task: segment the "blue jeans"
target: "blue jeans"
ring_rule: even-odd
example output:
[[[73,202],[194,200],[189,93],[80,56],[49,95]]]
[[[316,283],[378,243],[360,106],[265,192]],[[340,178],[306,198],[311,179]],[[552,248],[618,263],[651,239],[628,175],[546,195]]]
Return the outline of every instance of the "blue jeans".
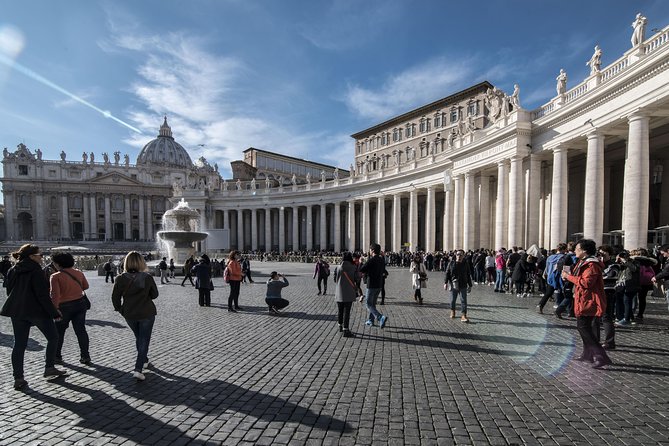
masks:
[[[136,339],[137,357],[134,371],[141,372],[144,363],[148,362],[148,351],[153,327],[155,320],[155,316],[151,316],[150,318],[138,320],[126,320]]]
[[[62,316],[61,320],[56,322],[56,326],[59,336],[58,345],[56,355],[57,358],[62,358],[62,349],[64,341],[64,336],[71,320],[74,331],[77,337],[80,350],[81,358],[90,359],[89,348],[89,339],[85,325],[86,312],[87,310],[83,299],[78,300],[59,304],[59,306]]]
[[[368,320],[374,321],[376,317],[379,321],[382,315],[376,308],[376,301],[381,289],[379,288],[367,288],[366,293],[366,306],[369,312],[369,316]]]
[[[669,288],[667,288],[667,290],[665,292],[665,299],[669,309]]]
[[[505,274],[505,270],[503,269],[496,269],[496,274],[495,289],[498,290],[503,290],[504,288]]]
[[[462,288],[458,290],[452,289],[451,310],[455,311],[457,298],[459,294],[461,297],[461,310],[462,314],[467,314],[467,288]]]
[[[25,319],[11,317],[14,335],[14,342],[11,357],[14,378],[23,378],[24,374],[24,357],[28,342],[30,330],[31,326],[35,326],[40,330],[47,340],[45,367],[54,367],[57,347],[58,343],[58,333],[54,321],[50,319],[29,318]]]

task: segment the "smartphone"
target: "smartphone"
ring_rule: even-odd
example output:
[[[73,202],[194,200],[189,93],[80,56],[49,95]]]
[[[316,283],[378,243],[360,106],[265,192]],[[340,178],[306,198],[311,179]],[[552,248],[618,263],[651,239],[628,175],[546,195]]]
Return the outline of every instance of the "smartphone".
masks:
[[[566,266],[563,266],[563,272],[565,272],[567,274],[571,274],[571,268],[572,267],[564,265]]]

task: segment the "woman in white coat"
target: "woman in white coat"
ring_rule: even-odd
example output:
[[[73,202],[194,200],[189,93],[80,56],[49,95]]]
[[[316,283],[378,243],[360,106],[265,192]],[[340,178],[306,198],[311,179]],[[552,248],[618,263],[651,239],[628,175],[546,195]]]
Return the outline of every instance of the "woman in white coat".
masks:
[[[410,271],[412,274],[412,287],[414,291],[414,300],[419,304],[423,304],[423,299],[421,293],[421,288],[426,288],[427,280],[427,272],[422,260],[421,254],[415,254],[412,260],[410,267]]]

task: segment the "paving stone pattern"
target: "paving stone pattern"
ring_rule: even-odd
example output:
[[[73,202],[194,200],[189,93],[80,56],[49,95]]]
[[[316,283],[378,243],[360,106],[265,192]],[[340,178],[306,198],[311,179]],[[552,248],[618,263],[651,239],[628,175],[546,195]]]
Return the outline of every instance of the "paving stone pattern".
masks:
[[[239,314],[227,313],[228,286],[216,278],[211,308],[198,307],[196,289],[173,282],[159,287],[158,313],[149,354],[154,365],[143,383],[130,377],[135,358],[134,339],[122,318],[111,309],[111,285],[90,273],[92,307],[87,322],[94,366],[80,366],[77,343],[72,328],[67,331],[64,355],[68,377],[51,381],[42,378],[45,338],[34,328],[26,357],[28,391],[13,391],[10,360],[12,340],[10,319],[0,317],[0,444],[5,445],[104,445],[306,444],[310,445],[423,444],[540,445],[669,444],[669,319],[663,299],[650,300],[645,325],[619,330],[613,366],[601,371],[570,359],[581,352],[574,319],[561,320],[533,312],[539,297],[525,299],[493,293],[490,287],[477,284],[469,297],[469,324],[452,319],[441,272],[430,273],[422,307],[413,302],[408,270],[389,267],[386,305],[378,307],[389,317],[387,328],[366,327],[364,306],[356,302],[352,312],[353,339],[342,338],[337,329],[332,283],[326,296],[317,296],[311,265],[255,262],[256,284],[242,285]],[[270,316],[264,303],[265,280],[272,269],[287,274],[290,284],[283,294],[291,303],[282,316]]]

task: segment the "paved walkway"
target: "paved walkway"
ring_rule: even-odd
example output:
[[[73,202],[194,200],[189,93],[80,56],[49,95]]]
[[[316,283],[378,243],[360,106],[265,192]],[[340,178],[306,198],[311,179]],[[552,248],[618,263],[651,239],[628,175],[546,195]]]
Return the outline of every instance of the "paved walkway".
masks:
[[[645,325],[619,331],[613,366],[601,371],[570,359],[581,351],[573,320],[560,320],[533,312],[537,298],[523,299],[495,294],[487,286],[476,286],[470,297],[470,324],[450,319],[441,273],[430,273],[423,307],[413,303],[408,270],[390,268],[387,304],[379,308],[390,317],[386,329],[364,327],[365,313],[360,303],[354,306],[351,322],[356,338],[342,338],[336,328],[334,296],[317,296],[310,264],[255,263],[258,283],[242,286],[240,314],[226,312],[227,287],[217,278],[212,308],[199,308],[195,289],[172,284],[159,287],[158,312],[150,354],[154,366],[144,382],[136,383],[129,373],[134,363],[134,340],[123,319],[111,310],[110,288],[101,277],[89,275],[93,308],[87,319],[94,367],[80,366],[74,333],[68,330],[64,355],[69,377],[48,382],[41,377],[45,339],[34,329],[25,361],[30,389],[23,393],[12,390],[10,355],[12,341],[10,320],[0,317],[0,445],[134,444],[151,445],[186,444],[357,444],[669,444],[669,318],[663,301],[651,301]],[[269,316],[263,301],[266,274],[274,269],[287,275],[292,285],[283,291],[291,303],[283,316]]]

